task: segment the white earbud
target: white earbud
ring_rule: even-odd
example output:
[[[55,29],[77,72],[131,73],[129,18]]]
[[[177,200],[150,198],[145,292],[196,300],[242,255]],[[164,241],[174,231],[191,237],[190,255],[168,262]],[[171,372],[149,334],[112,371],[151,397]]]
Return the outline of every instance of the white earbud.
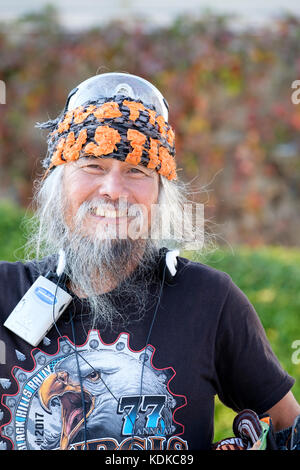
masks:
[[[59,252],[59,256],[58,263],[56,271],[57,276],[60,277],[61,274],[63,274],[66,264],[66,258],[64,250],[60,250]]]
[[[177,256],[179,256],[179,250],[171,250],[166,253],[166,264],[172,276],[175,276],[177,271],[176,269],[177,265]]]

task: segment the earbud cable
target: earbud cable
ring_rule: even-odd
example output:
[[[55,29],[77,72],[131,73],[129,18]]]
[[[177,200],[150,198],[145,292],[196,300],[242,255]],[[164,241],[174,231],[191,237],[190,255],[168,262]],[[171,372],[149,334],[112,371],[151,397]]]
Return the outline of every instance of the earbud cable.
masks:
[[[150,338],[154,324],[157,315],[161,300],[163,288],[164,287],[166,271],[167,266],[165,263],[164,267],[161,282],[159,295],[155,310],[149,330],[148,335],[146,341],[144,356],[143,358],[141,374],[140,387],[139,401],[138,402],[137,413],[134,421],[132,435],[132,439],[134,439],[135,430],[138,411],[141,404],[142,398],[142,392],[143,380],[145,364],[147,358],[146,354],[148,343],[149,345]]]

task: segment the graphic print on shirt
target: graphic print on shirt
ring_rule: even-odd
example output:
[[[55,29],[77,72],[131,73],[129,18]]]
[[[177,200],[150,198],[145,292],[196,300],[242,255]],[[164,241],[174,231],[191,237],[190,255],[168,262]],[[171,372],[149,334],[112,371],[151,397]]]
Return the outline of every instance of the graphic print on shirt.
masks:
[[[84,344],[76,347],[77,355],[73,343],[66,337],[59,338],[59,346],[56,354],[50,355],[37,348],[32,350],[35,366],[31,371],[27,371],[18,366],[12,368],[12,377],[18,382],[18,392],[14,395],[4,394],[2,404],[10,410],[11,420],[2,426],[1,435],[10,441],[13,449],[26,450],[83,449],[86,438],[90,450],[142,449],[153,450],[172,449],[183,450],[188,448],[187,442],[180,437],[184,430],[183,426],[176,421],[176,410],[186,405],[186,397],[171,392],[169,385],[176,372],[170,367],[156,370],[152,362],[155,349],[149,345],[141,351],[134,351],[129,348],[129,333],[120,334],[114,343],[104,344],[98,331],[91,330]],[[142,369],[143,373],[142,388],[141,383]],[[78,364],[81,371],[78,375]]]

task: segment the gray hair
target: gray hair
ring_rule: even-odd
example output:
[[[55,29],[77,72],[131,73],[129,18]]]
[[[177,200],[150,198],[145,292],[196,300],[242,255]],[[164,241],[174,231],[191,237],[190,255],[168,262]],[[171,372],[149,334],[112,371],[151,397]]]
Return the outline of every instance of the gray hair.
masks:
[[[204,251],[204,216],[203,205],[191,202],[191,197],[192,192],[187,184],[177,180],[167,180],[164,176],[160,176],[159,193],[158,201],[151,216],[151,232],[149,236],[156,247],[160,248],[164,246],[170,249],[189,250]],[[34,255],[37,259],[57,253],[61,247],[61,241],[65,235],[65,225],[63,216],[65,209],[65,201],[63,191],[63,179],[64,165],[59,165],[46,178],[35,182],[33,204],[34,214],[30,221],[30,233],[26,247],[26,258],[31,259]]]

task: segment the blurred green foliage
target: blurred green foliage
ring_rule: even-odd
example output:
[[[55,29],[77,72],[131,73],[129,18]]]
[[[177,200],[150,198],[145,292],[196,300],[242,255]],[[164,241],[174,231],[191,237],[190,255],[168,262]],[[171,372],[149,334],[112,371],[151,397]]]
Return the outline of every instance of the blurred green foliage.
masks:
[[[247,296],[256,309],[275,353],[288,373],[297,380],[293,390],[296,397],[300,401],[300,364],[292,363],[292,356],[295,351],[292,346],[293,342],[300,339],[300,324],[298,316],[300,311],[300,249],[277,247],[263,247],[255,249],[247,246],[240,246],[233,249],[217,249],[204,255],[192,252],[185,254],[190,258],[212,266],[217,269],[227,272]],[[12,261],[23,258],[23,246],[26,240],[24,219],[29,215],[11,203],[0,203],[0,259]],[[226,408],[217,398],[215,417],[215,441],[232,435],[232,424],[235,414],[232,410]]]
[[[1,201],[0,206],[0,260],[16,261],[24,258],[24,246],[26,242],[25,228],[26,212],[21,208],[10,201]]]

